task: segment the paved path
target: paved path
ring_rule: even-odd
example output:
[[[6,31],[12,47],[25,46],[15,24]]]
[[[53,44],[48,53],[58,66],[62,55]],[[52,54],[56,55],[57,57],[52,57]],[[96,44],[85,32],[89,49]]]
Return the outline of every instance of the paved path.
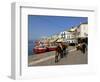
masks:
[[[33,55],[31,55],[28,57],[28,61],[30,64],[30,62],[39,60],[50,56],[53,56],[55,53],[54,54],[50,52],[46,52],[46,53],[37,54]],[[75,47],[68,47],[68,49],[69,51],[75,49]],[[54,51],[53,50],[53,52],[54,52]]]
[[[83,54],[79,51],[76,51],[74,47],[74,50],[72,47],[69,51],[69,55],[68,53],[67,57],[62,58],[58,63],[53,62],[56,60],[54,59],[55,57],[54,53],[55,55],[55,51],[45,53],[41,54],[37,57],[30,58],[29,61],[29,66],[41,66],[54,65],[65,65],[78,64],[86,64],[87,62],[87,54]],[[38,57],[39,57],[39,58],[38,59]],[[31,60],[30,61],[30,59],[31,59]],[[32,61],[32,59],[33,59],[33,60]]]

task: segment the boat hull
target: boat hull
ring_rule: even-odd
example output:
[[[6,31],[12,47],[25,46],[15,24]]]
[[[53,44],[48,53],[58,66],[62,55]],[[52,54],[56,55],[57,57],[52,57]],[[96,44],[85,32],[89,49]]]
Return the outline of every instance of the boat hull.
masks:
[[[33,51],[35,54],[45,53],[46,52],[55,51],[56,49],[56,47],[50,47],[48,48],[34,48]]]
[[[39,48],[35,49],[37,48],[33,49],[33,52],[36,54],[42,53],[46,52],[46,49],[42,48],[41,49]]]
[[[55,48],[49,48],[49,51],[55,51],[57,49]]]

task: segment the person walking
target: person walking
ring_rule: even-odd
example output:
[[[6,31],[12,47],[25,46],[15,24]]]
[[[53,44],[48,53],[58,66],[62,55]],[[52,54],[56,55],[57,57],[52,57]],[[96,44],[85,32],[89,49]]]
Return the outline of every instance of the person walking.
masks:
[[[67,48],[68,48],[68,45],[65,44],[65,43],[62,43],[62,48],[63,48],[63,56],[66,56],[68,54],[68,49]],[[67,49],[67,50],[66,49]]]
[[[58,43],[58,45],[56,49],[55,58],[55,63],[58,62],[59,62],[59,55],[61,59],[62,57],[63,59],[63,52],[61,43]]]
[[[86,52],[86,43],[84,41],[82,45],[82,51],[84,55]]]

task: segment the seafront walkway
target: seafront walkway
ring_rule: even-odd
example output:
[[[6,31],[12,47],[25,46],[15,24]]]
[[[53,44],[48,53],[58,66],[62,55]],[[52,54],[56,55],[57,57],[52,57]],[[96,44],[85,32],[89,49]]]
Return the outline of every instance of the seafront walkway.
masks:
[[[60,65],[73,64],[86,64],[87,62],[87,54],[82,55],[81,51],[76,51],[76,48],[71,46],[72,47],[68,47],[68,49],[69,53],[68,53],[67,57],[62,58],[58,63],[55,63],[55,51],[48,52],[39,54],[32,55],[28,57],[28,66],[41,66],[54,65]]]

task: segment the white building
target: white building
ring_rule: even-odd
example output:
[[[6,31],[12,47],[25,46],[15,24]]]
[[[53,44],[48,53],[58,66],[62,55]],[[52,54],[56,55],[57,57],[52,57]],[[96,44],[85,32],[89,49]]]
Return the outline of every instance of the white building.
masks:
[[[65,32],[66,34],[65,41],[69,43],[77,43],[76,37],[74,33],[72,32],[65,31],[67,32]]]
[[[77,41],[75,35],[74,36],[73,32],[63,31],[64,32],[60,32],[59,37],[58,43],[60,41],[70,43],[77,43]]]
[[[81,23],[77,29],[78,37],[79,38],[84,38],[88,37],[88,24],[86,23],[82,23],[82,25]]]

